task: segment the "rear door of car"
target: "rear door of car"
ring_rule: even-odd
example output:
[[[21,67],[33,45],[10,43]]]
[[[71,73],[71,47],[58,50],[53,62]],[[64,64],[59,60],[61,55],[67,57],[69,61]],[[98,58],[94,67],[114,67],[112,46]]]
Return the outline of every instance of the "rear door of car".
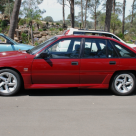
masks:
[[[80,84],[108,84],[111,77],[116,70],[118,70],[119,65],[120,61],[118,57],[118,55],[116,51],[115,51],[113,46],[112,46],[108,40],[100,39],[96,39],[86,38],[84,44],[82,56],[81,60],[80,77]]]

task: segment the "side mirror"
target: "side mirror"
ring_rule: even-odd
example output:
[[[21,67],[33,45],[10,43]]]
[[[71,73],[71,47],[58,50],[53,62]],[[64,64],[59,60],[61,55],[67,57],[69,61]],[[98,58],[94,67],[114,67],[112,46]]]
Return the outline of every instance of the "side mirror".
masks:
[[[42,54],[41,52],[40,57],[44,59],[48,57],[49,55],[49,54],[45,52],[43,53]]]

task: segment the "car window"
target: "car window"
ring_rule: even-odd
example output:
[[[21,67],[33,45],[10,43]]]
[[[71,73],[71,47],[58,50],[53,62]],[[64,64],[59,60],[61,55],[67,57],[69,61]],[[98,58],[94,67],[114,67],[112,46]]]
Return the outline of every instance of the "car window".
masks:
[[[107,57],[106,54],[106,40],[96,39],[91,39],[87,38],[86,40],[85,38],[85,44],[83,57],[86,58],[106,58]]]
[[[119,57],[126,58],[136,57],[136,54],[131,51],[128,49],[117,43],[113,41],[111,41],[112,43],[115,47],[115,48],[119,54],[121,56]]]
[[[7,39],[1,36],[0,37],[0,43],[7,43]]]
[[[69,38],[71,39],[67,38],[69,39],[62,39],[57,41],[49,47],[46,49],[45,50],[46,53],[48,53],[48,58],[77,58],[79,57],[80,49],[81,38]]]
[[[107,43],[107,52],[108,56],[107,54],[108,58],[118,58],[118,54],[117,53],[110,42],[108,40]]]

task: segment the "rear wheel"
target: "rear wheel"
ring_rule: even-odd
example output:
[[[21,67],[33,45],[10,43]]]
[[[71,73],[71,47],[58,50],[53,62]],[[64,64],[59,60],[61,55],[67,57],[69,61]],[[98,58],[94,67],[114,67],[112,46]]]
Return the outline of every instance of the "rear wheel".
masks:
[[[112,81],[111,88],[111,89],[115,94],[125,96],[125,95],[129,95],[134,92],[136,84],[135,86],[135,76],[131,73],[127,72],[125,73],[121,72],[117,74],[116,74],[113,79]]]
[[[7,96],[13,95],[18,92],[21,86],[21,82],[20,77],[18,73],[10,69],[2,69],[4,70],[0,70],[0,95]]]

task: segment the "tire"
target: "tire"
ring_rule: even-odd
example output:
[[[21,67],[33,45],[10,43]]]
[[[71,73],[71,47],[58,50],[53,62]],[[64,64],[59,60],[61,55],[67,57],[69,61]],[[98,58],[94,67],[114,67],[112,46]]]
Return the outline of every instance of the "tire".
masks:
[[[0,70],[0,95],[5,96],[10,96],[16,94],[19,90],[21,86],[21,80],[19,74],[13,70],[9,69],[2,69],[4,70]]]
[[[132,94],[134,91],[136,86],[135,82],[136,78],[135,78],[134,74],[133,74],[129,72],[119,72],[121,73],[117,73],[113,78],[111,85],[111,90],[112,90],[114,94],[122,96],[124,96]]]

